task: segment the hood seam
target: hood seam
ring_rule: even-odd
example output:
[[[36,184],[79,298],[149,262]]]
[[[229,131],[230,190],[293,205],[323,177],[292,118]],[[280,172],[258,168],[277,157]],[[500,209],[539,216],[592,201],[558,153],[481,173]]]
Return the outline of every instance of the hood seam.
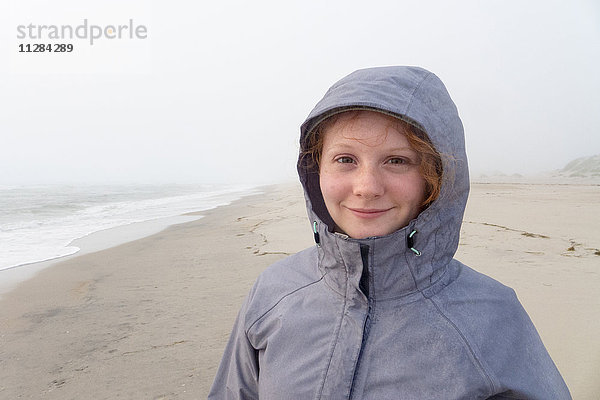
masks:
[[[407,116],[411,107],[412,107],[413,101],[415,98],[415,93],[419,90],[421,86],[429,76],[433,75],[431,74],[433,73],[429,72],[428,73],[424,75],[420,82],[417,84],[413,90],[410,95],[410,100],[407,105],[405,109],[405,113]],[[428,135],[429,133],[425,131]]]

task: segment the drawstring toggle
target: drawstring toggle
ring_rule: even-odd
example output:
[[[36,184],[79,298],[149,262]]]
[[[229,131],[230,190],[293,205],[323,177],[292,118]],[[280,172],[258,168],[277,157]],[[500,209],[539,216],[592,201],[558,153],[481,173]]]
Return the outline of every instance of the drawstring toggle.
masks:
[[[414,236],[417,232],[418,231],[414,230],[408,235],[407,240],[407,247],[417,256],[421,256],[422,253],[414,247]]]
[[[318,247],[319,245],[320,247],[320,236],[317,230],[317,221],[314,221],[313,224],[314,239]]]

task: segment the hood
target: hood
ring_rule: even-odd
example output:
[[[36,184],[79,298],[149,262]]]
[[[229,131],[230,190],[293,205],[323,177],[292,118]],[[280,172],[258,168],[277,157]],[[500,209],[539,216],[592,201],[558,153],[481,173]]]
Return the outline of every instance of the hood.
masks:
[[[406,227],[387,236],[365,239],[345,239],[351,242],[368,243],[372,246],[385,243],[393,247],[395,253],[402,252],[419,259],[419,269],[424,281],[431,282],[452,259],[458,245],[461,224],[469,190],[469,180],[463,128],[457,109],[441,80],[434,74],[422,68],[397,66],[362,69],[354,72],[335,83],[313,109],[301,127],[300,149],[304,149],[307,137],[320,122],[331,115],[354,109],[365,109],[377,111],[394,116],[418,127],[426,132],[437,151],[442,155],[443,173],[441,192],[437,199]],[[332,232],[334,224],[327,210],[320,190],[318,173],[310,168],[308,160],[300,154],[297,167],[300,179],[304,189],[308,213],[317,241],[323,241],[325,235],[331,240],[339,241]]]

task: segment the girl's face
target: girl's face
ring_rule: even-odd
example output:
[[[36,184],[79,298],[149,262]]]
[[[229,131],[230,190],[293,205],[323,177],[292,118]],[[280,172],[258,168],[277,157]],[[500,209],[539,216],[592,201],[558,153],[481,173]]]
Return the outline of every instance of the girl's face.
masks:
[[[360,111],[341,114],[333,124],[325,130],[320,163],[320,185],[326,206],[338,229],[349,236],[357,239],[390,234],[405,226],[420,213],[426,194],[426,183],[419,171],[420,155],[412,149],[398,122],[392,117],[374,111]]]

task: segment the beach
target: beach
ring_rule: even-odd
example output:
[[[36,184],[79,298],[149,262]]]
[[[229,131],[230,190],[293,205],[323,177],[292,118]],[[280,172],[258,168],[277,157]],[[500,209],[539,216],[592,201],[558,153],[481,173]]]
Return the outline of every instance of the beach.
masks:
[[[242,198],[228,205],[199,213],[205,217],[172,226],[156,234],[99,251],[71,257],[42,270],[0,298],[0,398],[92,399],[189,399],[206,398],[238,309],[259,273],[278,260],[314,244],[300,184],[292,183],[261,188],[263,193]],[[599,392],[600,336],[600,184],[475,183],[472,187],[463,225],[457,259],[515,289],[575,399],[595,399]]]

